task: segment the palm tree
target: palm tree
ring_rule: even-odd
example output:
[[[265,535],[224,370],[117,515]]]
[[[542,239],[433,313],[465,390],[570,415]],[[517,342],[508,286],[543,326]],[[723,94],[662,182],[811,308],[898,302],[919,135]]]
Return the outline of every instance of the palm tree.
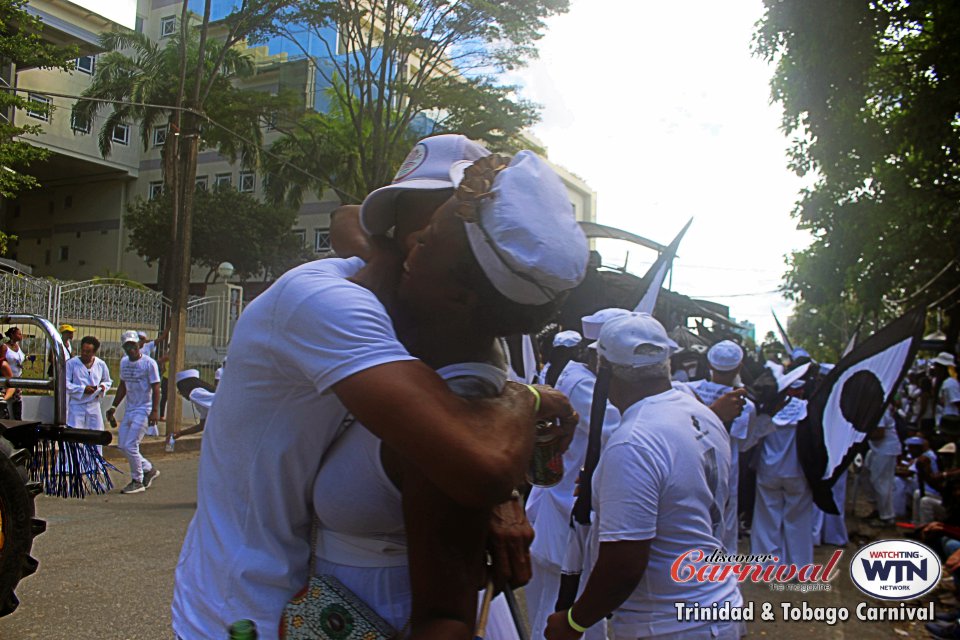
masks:
[[[112,32],[101,35],[100,45],[109,52],[100,56],[92,84],[81,94],[89,100],[79,100],[72,109],[76,123],[90,123],[102,111],[109,110],[99,130],[99,148],[105,158],[112,152],[112,133],[117,125],[134,121],[139,123],[141,140],[145,148],[149,147],[153,126],[172,123],[178,87],[181,39],[187,37],[188,68],[195,68],[199,47],[197,29],[181,29],[162,46],[138,32]],[[262,125],[268,115],[289,104],[289,100],[263,92],[239,89],[234,82],[254,74],[253,57],[234,46],[223,52],[224,43],[210,39],[205,43],[204,56],[207,72],[200,82],[207,83],[214,64],[220,59],[220,65],[205,102],[206,125],[203,132],[202,148],[215,148],[233,161],[241,157],[246,165],[255,166],[262,143]],[[168,178],[168,154],[164,153],[164,180]],[[187,93],[192,92],[193,74],[187,79]],[[166,151],[173,136],[168,136],[161,151]]]

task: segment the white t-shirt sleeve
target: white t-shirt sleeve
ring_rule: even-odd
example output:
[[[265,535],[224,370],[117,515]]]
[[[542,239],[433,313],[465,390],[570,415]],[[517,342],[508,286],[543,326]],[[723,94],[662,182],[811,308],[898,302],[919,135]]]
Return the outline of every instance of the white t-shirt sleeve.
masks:
[[[358,372],[389,362],[415,360],[398,341],[386,310],[372,292],[337,275],[331,274],[328,278],[318,279],[312,294],[294,303],[293,308],[275,310],[284,316],[279,329],[280,335],[274,355],[276,362],[299,370],[322,393],[338,382]]]
[[[607,542],[631,540],[638,541],[653,539],[656,535],[661,488],[669,472],[667,462],[650,447],[638,446],[634,443],[617,443],[604,452],[604,459],[599,470],[597,505],[599,517],[599,542]]]
[[[161,383],[161,378],[158,366],[156,361],[151,358],[148,361],[149,363],[148,380],[151,385],[157,383]]]
[[[950,407],[952,404],[960,402],[960,382],[952,378],[948,378],[941,387],[944,406],[946,408]]]
[[[71,359],[66,362],[65,372],[66,376],[66,389],[68,397],[72,400],[77,401],[81,400],[86,386],[83,381],[79,379],[79,372],[77,368],[77,362]]]

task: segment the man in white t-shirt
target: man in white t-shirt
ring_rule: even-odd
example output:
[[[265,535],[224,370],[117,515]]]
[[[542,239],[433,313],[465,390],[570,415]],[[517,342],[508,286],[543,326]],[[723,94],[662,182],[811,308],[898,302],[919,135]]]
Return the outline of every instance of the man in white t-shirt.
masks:
[[[120,492],[124,494],[140,493],[150,486],[160,472],[140,452],[140,443],[150,425],[156,426],[159,419],[160,389],[160,375],[156,361],[140,353],[138,336],[135,331],[125,331],[120,338],[125,355],[120,361],[120,384],[111,407],[107,410],[107,418],[111,419],[120,403],[126,399],[127,404],[118,432],[118,447],[125,455],[130,466],[131,480]]]
[[[186,435],[202,432],[205,427],[206,419],[215,397],[215,391],[210,389],[208,384],[201,380],[199,369],[189,369],[176,373],[175,380],[177,390],[183,398],[191,402],[194,412],[198,418],[198,423],[175,432],[172,437],[176,440]]]
[[[671,576],[671,566],[684,553],[698,548],[706,554],[722,547],[723,509],[727,499],[730,458],[729,437],[716,415],[698,401],[670,386],[669,356],[674,345],[659,322],[647,314],[635,313],[608,321],[599,334],[598,355],[612,370],[609,399],[622,413],[621,423],[606,445],[594,478],[593,493],[596,536],[592,554],[596,559],[584,591],[570,609],[550,615],[545,635],[552,640],[572,640],[611,613],[610,625],[616,640],[643,638],[710,638],[738,640],[741,634],[740,623],[678,620],[677,603],[698,603],[702,608],[728,601],[733,608],[743,603],[736,580],[677,583]]]
[[[208,416],[200,463],[197,512],[188,530],[177,569],[173,606],[173,631],[186,640],[219,636],[235,619],[254,619],[263,638],[274,638],[282,606],[306,583],[312,513],[309,496],[323,456],[350,414],[451,497],[468,506],[489,506],[505,501],[523,478],[532,448],[534,416],[564,418],[572,430],[576,415],[562,395],[541,387],[539,415],[535,410],[535,395],[522,386],[508,384],[499,399],[468,400],[454,395],[431,368],[414,358],[399,341],[392,322],[374,291],[391,274],[401,276],[397,297],[409,314],[442,314],[444,305],[457,304],[461,242],[449,243],[447,227],[431,225],[416,235],[416,243],[399,270],[393,253],[377,252],[366,265],[360,258],[319,260],[290,270],[246,308],[237,323],[229,349],[231,374],[223,377]],[[587,260],[587,244],[572,215],[561,222],[538,220],[539,205],[494,198],[506,218],[542,227],[549,251],[534,256],[522,267],[513,262],[524,257],[505,244],[503,215],[455,228],[446,209],[443,224],[466,235],[486,276],[501,294],[523,305],[553,305],[560,293],[581,281]],[[401,224],[393,206],[373,206],[407,197],[407,191],[445,191],[433,206],[447,202],[460,177],[453,174],[453,165],[485,156],[487,152],[462,136],[440,136],[422,141],[408,157],[393,184],[370,195],[365,203],[364,227],[374,235]],[[553,184],[546,165],[521,151],[509,167],[532,167]],[[551,203],[570,209],[560,184]],[[392,268],[378,272],[385,261]]]

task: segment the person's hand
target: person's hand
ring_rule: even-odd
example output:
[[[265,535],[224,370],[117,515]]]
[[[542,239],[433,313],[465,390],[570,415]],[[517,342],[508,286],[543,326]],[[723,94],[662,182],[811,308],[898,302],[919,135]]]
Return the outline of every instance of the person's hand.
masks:
[[[494,582],[499,591],[507,584],[512,588],[517,588],[526,584],[532,577],[529,549],[534,537],[534,531],[528,520],[521,500],[517,495],[506,502],[496,506],[492,511],[489,528],[488,544],[493,563],[492,569]]]
[[[86,385],[83,392],[84,395],[88,395],[93,393],[97,391],[98,387],[97,387],[90,385]]]
[[[729,423],[736,419],[742,412],[746,404],[746,397],[747,391],[744,389],[736,389],[722,395],[718,398],[710,405],[710,409],[714,412],[723,423]]]
[[[579,414],[575,411],[568,398],[562,393],[551,387],[543,385],[533,385],[540,394],[540,407],[536,417],[539,420],[543,420],[555,423],[561,436],[560,441],[560,451],[565,452],[572,440],[579,420]]]
[[[159,420],[158,412],[156,410],[152,410],[148,417],[148,424],[152,426],[157,424]]]
[[[112,406],[107,409],[106,414],[107,418],[109,419],[113,417],[115,417],[114,416],[116,412],[116,407]]]
[[[952,573],[958,569],[960,569],[960,549],[949,556],[946,561],[944,567],[948,572]]]
[[[938,522],[934,521],[924,526],[921,530],[921,535],[925,536],[933,534],[933,533],[942,532],[944,526],[942,522]]]
[[[547,640],[578,640],[583,634],[576,631],[570,626],[567,620],[568,611],[564,610],[553,613],[548,617],[544,635]]]

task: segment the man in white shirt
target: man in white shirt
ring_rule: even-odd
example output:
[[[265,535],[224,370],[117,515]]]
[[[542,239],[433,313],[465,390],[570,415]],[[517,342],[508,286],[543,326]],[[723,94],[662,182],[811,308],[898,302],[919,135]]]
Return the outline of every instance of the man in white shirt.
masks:
[[[130,466],[131,480],[120,492],[124,494],[140,493],[150,486],[160,472],[140,452],[140,443],[150,425],[156,426],[159,419],[160,387],[160,375],[156,361],[140,353],[138,336],[135,331],[126,331],[121,336],[122,347],[126,355],[120,360],[120,384],[112,405],[107,412],[108,419],[112,419],[120,403],[126,399],[127,403],[118,433],[118,447],[125,455]]]
[[[194,412],[198,418],[198,423],[175,432],[172,437],[176,440],[186,435],[202,432],[204,430],[207,417],[215,397],[215,390],[210,388],[209,384],[201,381],[199,369],[189,369],[176,373],[175,380],[177,390],[183,398],[191,402]]]
[[[323,456],[350,415],[376,435],[451,498],[464,505],[482,507],[504,502],[522,481],[532,449],[534,416],[565,418],[572,428],[576,416],[563,396],[541,387],[539,415],[534,394],[521,385],[508,385],[499,399],[469,400],[454,395],[432,369],[413,357],[397,338],[398,332],[376,292],[393,293],[414,322],[419,314],[442,315],[445,306],[479,294],[456,283],[463,254],[456,248],[467,242],[494,290],[517,304],[549,306],[582,279],[588,251],[558,177],[532,155],[522,151],[500,175],[522,166],[540,173],[543,184],[556,185],[549,203],[563,219],[540,220],[544,205],[538,188],[535,204],[498,195],[492,201],[498,215],[452,219],[450,196],[466,166],[488,153],[462,136],[440,136],[419,142],[390,185],[369,195],[363,206],[363,226],[375,237],[396,226],[396,237],[404,237],[398,201],[412,195],[408,191],[441,192],[429,213],[437,216],[425,230],[421,221],[407,257],[378,251],[366,265],[360,258],[319,260],[290,270],[248,306],[238,320],[229,349],[231,374],[224,376],[208,416],[200,466],[197,512],[189,527],[177,569],[173,608],[173,631],[186,640],[218,636],[234,619],[254,619],[263,638],[274,638],[282,606],[306,583],[313,511],[308,499]],[[525,257],[504,244],[505,220],[521,217],[542,231],[549,251]],[[399,286],[383,289],[370,274],[400,277]],[[452,233],[468,235],[451,243]],[[499,314],[498,307],[480,311]],[[390,269],[377,272],[385,261]]]
[[[81,340],[79,355],[69,359],[66,364],[66,388],[68,400],[68,426],[85,429],[104,430],[101,401],[112,385],[109,369],[104,361],[95,356],[101,344],[95,336],[86,336]]]
[[[901,442],[897,434],[896,423],[893,413],[896,409],[891,405],[887,409],[869,439],[869,450],[865,463],[867,474],[867,480],[865,493],[868,499],[875,504],[878,521],[876,524],[883,526],[890,526],[894,523],[895,515],[893,498],[894,494],[894,483],[897,459],[902,452]]]
[[[611,613],[612,633],[617,640],[644,638],[682,638],[738,640],[742,632],[740,623],[678,620],[677,602],[707,606],[728,601],[733,608],[743,603],[735,580],[677,583],[671,576],[671,566],[682,554],[697,548],[706,554],[722,547],[723,506],[727,498],[730,457],[729,439],[720,421],[706,406],[671,386],[669,358],[673,345],[662,326],[649,314],[633,313],[607,322],[599,334],[598,355],[612,370],[609,399],[622,413],[621,424],[612,435],[602,455],[593,484],[596,538],[591,553],[596,559],[584,591],[570,609],[550,615],[545,636],[551,640],[573,640]]]

